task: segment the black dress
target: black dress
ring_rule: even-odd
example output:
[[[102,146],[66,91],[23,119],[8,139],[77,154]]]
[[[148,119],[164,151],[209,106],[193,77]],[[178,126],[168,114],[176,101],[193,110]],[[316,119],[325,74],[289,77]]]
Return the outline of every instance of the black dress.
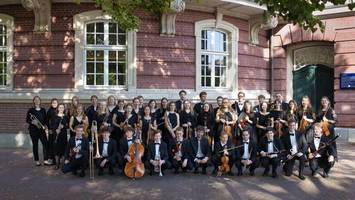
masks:
[[[154,124],[154,121],[155,119],[151,117],[148,119],[143,116],[141,117],[142,127],[142,140],[145,146],[148,145],[147,140],[148,135],[149,127],[150,124]]]
[[[207,130],[208,129],[210,130],[209,135],[210,137],[214,137],[215,135],[216,130],[215,127],[215,118],[213,114],[214,113],[208,112],[203,111],[197,118],[197,125],[200,126],[207,126]]]
[[[271,116],[270,113],[266,114],[267,115],[261,114],[260,112],[256,114],[256,123],[259,125],[266,127],[269,125],[270,117]],[[267,131],[260,128],[257,128],[257,131],[258,141],[261,141],[264,136],[265,136],[266,132]]]
[[[165,143],[167,143],[168,147],[168,150],[171,150],[172,146],[174,142],[174,139],[168,129],[165,129],[165,133],[164,131],[163,134],[162,138]],[[176,127],[178,123],[178,119],[177,116],[178,114],[174,112],[174,113],[169,112],[167,116],[169,125],[172,128]]]
[[[67,144],[67,131],[69,123],[68,117],[65,115],[61,117],[59,116],[55,116],[53,120],[51,122],[50,129],[55,137],[54,144],[54,152],[55,156],[60,156],[58,157],[64,156],[65,151]],[[61,128],[59,133],[56,132],[56,131],[61,123],[63,127]]]
[[[220,122],[216,125],[218,126],[217,131],[217,133],[215,133],[215,142],[219,141],[219,138],[221,134],[224,130],[224,124],[221,122]],[[228,111],[229,112],[224,112],[222,117],[221,115],[220,118],[221,119],[225,119],[225,121],[233,121],[233,115],[232,113]],[[235,127],[232,127],[232,134],[236,133],[235,132]]]
[[[123,137],[124,133],[123,129],[122,129],[119,127],[117,127],[112,124],[112,129],[111,138],[116,140],[116,143],[119,144],[120,139]],[[116,113],[116,119],[115,123],[119,125],[125,121],[125,113],[124,111],[116,110],[115,115]]]
[[[81,121],[80,121],[76,118],[78,117],[73,116],[73,118],[74,118],[72,127],[74,130],[77,125],[82,125],[83,123],[83,119],[84,119],[83,117]],[[71,129],[70,132],[70,137],[74,137],[75,135],[75,131],[74,133]]]
[[[190,121],[191,125],[190,127],[193,131],[196,126],[196,117],[191,111],[188,113],[184,110],[180,112],[180,126],[183,127],[184,130],[184,138],[188,137],[185,133],[187,133],[187,127],[184,127],[181,125],[189,123]]]
[[[332,120],[336,121],[336,115],[334,109],[330,108],[329,109],[325,111],[321,110],[317,113],[316,118],[316,122],[321,122],[323,118],[324,115],[328,120]],[[330,139],[334,138],[335,136],[335,124],[329,123],[329,124],[328,128],[330,133],[328,137]],[[334,153],[334,157],[337,158],[337,149],[336,142],[332,143],[332,144],[335,150]]]

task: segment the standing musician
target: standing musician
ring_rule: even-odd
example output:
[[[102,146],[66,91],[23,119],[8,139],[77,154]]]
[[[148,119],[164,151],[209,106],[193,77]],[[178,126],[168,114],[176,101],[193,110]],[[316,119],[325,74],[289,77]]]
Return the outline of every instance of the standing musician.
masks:
[[[283,145],[285,149],[287,152],[287,158],[283,167],[286,176],[291,176],[294,164],[295,164],[295,160],[299,160],[299,176],[298,176],[301,180],[305,180],[304,173],[304,168],[306,159],[305,154],[307,150],[307,143],[305,137],[305,135],[300,133],[301,132],[296,131],[296,121],[292,120],[288,121],[288,126],[289,130],[288,133],[284,134],[281,139],[282,139]]]
[[[228,98],[223,98],[222,104],[221,108],[217,111],[216,116],[216,121],[218,128],[217,127],[217,132],[215,135],[215,141],[218,141],[219,139],[220,133],[223,132],[227,133],[231,139],[234,139],[236,135],[234,135],[234,130],[233,130],[236,123],[236,115],[232,108],[231,107]]]
[[[165,117],[168,106],[168,99],[164,97],[163,97],[160,102],[160,107],[156,112],[156,116],[158,127],[158,129],[162,131],[162,133],[165,133],[166,131],[165,121]]]
[[[184,173],[187,170],[192,170],[193,168],[193,163],[191,162],[189,148],[190,143],[189,139],[184,139],[183,134],[184,136],[184,131],[182,127],[178,127],[175,132],[176,136],[175,140],[174,141],[173,148],[169,151],[170,153],[170,158],[172,165],[175,174],[178,174],[179,170],[180,167]]]
[[[116,98],[112,95],[110,95],[107,99],[107,107],[109,114],[109,116],[107,122],[108,124],[112,124],[112,121],[114,113],[117,113],[118,106],[116,105],[117,101],[116,103]]]
[[[213,113],[210,109],[210,108],[209,104],[205,103],[203,107],[203,111],[201,114],[197,116],[197,126],[202,126],[204,127],[205,137],[206,135],[210,146],[212,147],[215,135],[215,118]]]
[[[331,107],[330,101],[328,97],[325,96],[321,98],[321,107],[319,111],[316,116],[316,121],[320,123],[322,128],[322,131],[323,135],[328,136],[330,140],[331,139],[335,137],[335,130],[334,130],[336,122],[337,122],[337,116],[334,109],[332,108]],[[334,149],[334,156],[337,160],[337,151],[336,142],[333,142],[332,145]]]
[[[156,119],[152,116],[151,115],[151,111],[149,106],[147,105],[145,106],[144,107],[144,114],[145,115],[141,116],[140,123],[141,123],[140,127],[142,127],[142,142],[145,146],[148,145],[153,138],[152,131],[155,130],[156,130]]]
[[[125,118],[124,123],[123,121],[120,125],[121,129],[124,129],[125,126],[129,126],[130,127],[135,128],[136,126],[139,122],[139,120],[138,115],[133,112],[133,109],[132,104],[127,104],[125,108]]]
[[[191,138],[191,135],[193,135],[193,131],[196,126],[196,117],[192,110],[191,109],[191,103],[189,100],[185,100],[183,104],[183,110],[179,113],[180,123],[184,130],[184,138]],[[202,110],[201,113],[203,112]]]
[[[232,168],[233,164],[234,164],[236,159],[235,156],[235,151],[231,149],[232,147],[232,143],[230,139],[228,138],[228,134],[224,133],[223,132],[220,136],[220,140],[219,141],[215,143],[214,154],[213,159],[212,157],[212,162],[214,165],[214,169],[212,173],[212,174],[216,174],[217,172],[222,173],[222,171],[228,172],[227,173],[227,174],[232,176],[233,175]],[[226,163],[222,163],[222,159],[227,156]],[[225,164],[229,166],[225,167],[229,169],[221,169],[223,168]]]
[[[99,106],[98,101],[98,97],[96,95],[92,95],[90,98],[91,104],[86,110],[85,113],[88,118],[89,125],[88,129],[91,130],[92,121],[95,120],[97,120],[98,110]],[[90,132],[89,138],[91,138],[91,134]]]
[[[277,99],[274,101],[274,105],[273,110],[270,111],[270,116],[272,124],[271,126],[274,128],[276,137],[280,137],[282,136],[286,126],[287,122],[285,119],[285,112],[282,108],[282,103],[280,100]]]
[[[238,101],[235,101],[233,105],[232,103],[232,107],[237,114],[239,116],[243,110],[245,99],[245,93],[243,92],[239,92],[238,95]]]
[[[67,109],[68,109],[67,111],[67,115],[69,119],[74,115],[74,111],[75,113],[77,109],[77,107],[79,104],[79,97],[75,96],[73,96],[71,100],[71,104],[70,105]]]
[[[207,104],[207,93],[205,91],[201,91],[203,92],[200,92],[199,96],[200,100],[200,102],[194,105],[193,110],[196,116],[197,116],[201,113],[203,109],[203,106],[206,102]],[[213,110],[213,108],[211,104],[209,104],[211,110]]]
[[[313,126],[314,132],[314,136],[308,143],[309,148],[308,149],[308,157],[310,166],[312,173],[313,177],[316,173],[319,167],[323,169],[323,177],[327,179],[330,169],[334,166],[335,160],[335,151],[336,151],[333,145],[329,143],[328,147],[327,144],[331,138],[330,138],[326,136],[322,133],[322,127],[320,123],[315,123]]]
[[[217,105],[213,110],[214,115],[216,112],[217,114],[218,109],[220,109],[221,105],[222,107],[223,97],[222,96],[218,96],[216,99],[216,105]]]
[[[53,150],[55,157],[55,165],[56,163],[55,169],[59,169],[60,163],[61,158],[64,156],[66,145],[67,147],[67,131],[69,123],[69,119],[68,118],[66,114],[65,116],[65,108],[64,104],[59,104],[58,107],[56,116],[52,119],[49,127],[54,137],[54,145]]]
[[[126,126],[124,130],[125,134],[125,138],[124,136],[119,142],[121,144],[117,145],[119,146],[118,159],[119,163],[119,167],[121,167],[124,171],[127,162],[131,162],[131,158],[128,154],[129,147],[134,143],[135,139],[133,135],[135,131],[134,128],[127,126]]]
[[[54,144],[56,136],[50,127],[50,125],[55,118],[57,114],[58,104],[58,99],[54,98],[52,100],[51,98],[51,103],[50,107],[47,111],[46,118],[46,125],[49,129],[48,139],[48,143],[47,147],[48,147],[47,151],[48,157],[48,162],[50,165],[55,164],[54,148]]]
[[[238,125],[238,130],[237,135],[238,139],[242,139],[242,131],[245,129],[250,129],[251,139],[252,140],[257,143],[257,136],[255,124],[255,113],[253,112],[251,102],[247,100],[244,104],[243,110],[239,116],[238,119],[237,123]]]
[[[32,144],[34,159],[36,166],[40,166],[42,164],[39,162],[38,149],[38,141],[40,140],[42,144],[43,148],[43,152],[44,162],[45,165],[49,165],[47,151],[48,147],[47,146],[48,143],[46,134],[48,133],[48,129],[45,125],[46,119],[46,111],[45,109],[41,107],[41,100],[39,96],[35,96],[32,101],[33,103],[33,107],[28,110],[26,117],[26,121],[29,125],[28,129],[29,131],[32,142]]]
[[[177,111],[179,113],[184,110],[184,101],[187,100],[187,96],[186,98],[187,92],[185,90],[181,90],[179,93],[179,100],[178,100],[175,102]]]
[[[238,174],[236,175],[240,176],[243,175],[243,167],[248,168],[249,168],[250,176],[254,176],[254,172],[258,165],[259,164],[256,155],[257,157],[257,147],[256,143],[251,140],[250,141],[250,136],[249,129],[245,129],[242,133],[242,140],[238,140],[237,146],[241,146],[242,147],[236,149],[236,166],[238,170]]]
[[[281,93],[276,93],[275,98],[275,104],[277,100],[279,102],[281,103],[281,108],[285,113],[288,109],[288,103],[284,101],[283,102],[283,97]]]
[[[152,99],[153,100],[150,100],[148,104],[150,108],[151,113],[151,117],[155,118],[153,119],[158,119],[157,110],[157,108],[156,101]]]
[[[73,175],[77,175],[77,170],[79,169],[81,170],[79,174],[80,178],[85,176],[85,170],[88,162],[89,146],[89,142],[87,138],[83,136],[84,130],[84,126],[80,124],[75,127],[75,136],[71,137],[69,140],[68,145],[66,149],[64,166],[63,169],[63,173],[66,173],[72,171]]]
[[[266,98],[265,97],[264,95],[260,95],[259,94],[258,99],[259,104],[254,106],[253,109],[254,113],[257,113],[261,111],[261,106],[262,102],[264,102]]]
[[[124,136],[124,132],[122,127],[121,129],[121,122],[122,124],[125,120],[125,111],[124,109],[125,105],[123,100],[118,100],[117,105],[117,110],[116,108],[114,115],[113,113],[112,123],[113,127],[112,131],[111,138],[115,139],[118,144],[120,140]]]
[[[167,148],[170,149],[171,149],[175,138],[176,137],[175,134],[176,129],[180,126],[180,118],[179,114],[175,112],[176,107],[174,102],[170,102],[168,106],[168,109],[166,113],[165,114],[165,126],[166,128],[164,133],[163,131],[163,137],[162,137],[164,142],[167,143]]]
[[[80,104],[79,103],[76,107],[76,109],[72,116],[70,118],[69,125],[70,131],[70,135],[71,137],[75,136],[75,127],[80,124],[82,124],[84,129],[84,136],[87,137],[87,133],[88,123],[88,119],[84,112],[83,111],[83,106]]]
[[[261,141],[264,136],[265,138],[266,131],[266,127],[271,125],[270,120],[271,122],[270,116],[270,112],[268,112],[268,106],[267,102],[263,101],[261,105],[261,111],[258,113],[256,113],[256,127],[257,129],[258,141]]]
[[[196,137],[192,138],[190,144],[191,144],[190,148],[191,148],[192,157],[194,166],[194,173],[199,173],[198,168],[202,166],[202,174],[206,174],[207,163],[209,159],[208,155],[210,155],[210,148],[208,144],[208,140],[204,137],[204,127],[200,126],[198,126],[196,132]]]
[[[286,122],[287,122],[292,119],[296,121],[296,123],[297,125],[299,121],[298,116],[297,110],[298,112],[297,102],[294,100],[290,100],[288,104],[288,108],[285,114],[285,118]],[[288,124],[286,123],[285,125],[287,126]]]
[[[283,150],[283,145],[281,141],[278,137],[274,137],[274,132],[273,128],[269,126],[267,129],[266,138],[263,138],[260,142],[260,156],[261,156],[260,160],[261,164],[265,169],[263,175],[264,176],[268,176],[270,169],[270,164],[272,167],[272,177],[275,178],[277,177],[277,167],[279,166],[280,162],[280,155]]]
[[[111,128],[111,124],[108,123],[109,118],[109,114],[110,115],[107,107],[107,103],[104,101],[103,101],[99,103],[99,106],[97,110],[97,114],[96,118],[97,124],[98,129],[99,129],[103,126]]]
[[[99,142],[99,153],[101,156],[101,158],[97,159],[96,162],[99,171],[98,174],[99,176],[103,175],[104,168],[108,166],[109,172],[109,174],[112,175],[114,174],[113,168],[115,164],[116,160],[117,152],[117,145],[115,140],[110,138],[110,131],[108,127],[104,126],[102,126],[99,131],[102,138]]]
[[[300,133],[305,134],[311,126],[311,125],[314,121],[314,115],[309,97],[307,95],[302,97],[301,106],[299,107],[298,114],[298,118],[300,121],[299,120],[298,130]]]
[[[138,97],[135,97],[132,101],[133,108],[132,113],[133,114],[138,116],[139,117],[143,115],[143,107],[142,109],[140,101]]]
[[[139,100],[139,106],[141,113],[143,113],[143,109],[145,105],[144,102],[144,97],[141,95],[137,96],[137,97]]]
[[[146,166],[150,166],[149,167],[150,172],[149,173],[152,177],[154,171],[163,174],[163,171],[171,167],[169,160],[167,144],[161,140],[162,136],[161,135],[161,131],[159,130],[154,132],[154,142],[150,143],[148,146],[147,159]]]

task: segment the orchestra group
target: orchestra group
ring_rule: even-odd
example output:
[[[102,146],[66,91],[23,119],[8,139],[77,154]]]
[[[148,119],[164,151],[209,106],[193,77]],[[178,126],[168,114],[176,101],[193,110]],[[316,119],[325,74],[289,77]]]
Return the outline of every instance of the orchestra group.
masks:
[[[207,102],[207,93],[202,91],[199,95],[201,101],[193,105],[187,97],[187,92],[181,89],[178,101],[170,101],[166,98],[161,98],[159,107],[154,99],[146,103],[142,96],[134,97],[132,103],[117,99],[113,96],[109,96],[106,100],[101,100],[95,95],[91,95],[91,105],[85,109],[77,96],[73,96],[71,104],[67,106],[56,99],[52,99],[48,110],[42,107],[40,96],[33,97],[33,106],[28,110],[26,121],[29,125],[29,132],[32,140],[34,160],[37,166],[41,165],[38,154],[38,145],[39,139],[43,146],[44,165],[54,165],[54,169],[60,169],[65,173],[70,172],[81,177],[85,177],[85,171],[94,165],[99,176],[103,175],[106,168],[110,175],[117,173],[133,178],[138,178],[144,176],[146,170],[149,175],[163,175],[165,170],[170,169],[176,173],[187,173],[189,172],[207,174],[207,168],[212,167],[212,175],[242,176],[247,173],[252,177],[256,168],[260,167],[264,168],[263,176],[278,177],[278,167],[283,169],[285,176],[292,176],[295,160],[298,160],[298,179],[305,180],[304,169],[308,165],[310,170],[309,174],[313,176],[321,174],[325,179],[337,159],[336,136],[334,129],[336,122],[336,115],[327,97],[322,97],[319,111],[313,111],[309,96],[303,96],[300,104],[291,99],[287,104],[279,93],[267,102],[263,95],[258,95],[258,104],[253,106],[251,102],[245,99],[245,93],[239,91],[237,101],[232,101],[219,95],[216,100],[215,106]]]

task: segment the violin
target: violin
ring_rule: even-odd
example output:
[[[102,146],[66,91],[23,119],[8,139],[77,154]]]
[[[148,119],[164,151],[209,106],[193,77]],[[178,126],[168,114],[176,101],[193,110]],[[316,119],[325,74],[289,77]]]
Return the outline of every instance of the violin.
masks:
[[[221,164],[222,165],[218,166],[218,171],[217,176],[221,176],[223,174],[221,173],[226,173],[230,172],[231,169],[229,165],[229,157],[223,153],[222,157],[221,158]]]
[[[300,120],[300,124],[298,130],[298,131],[302,133],[305,133],[306,129],[309,125],[309,122],[302,117],[301,122]],[[303,116],[305,116],[305,111],[303,111]]]
[[[125,175],[130,178],[134,179],[143,177],[145,170],[144,165],[142,161],[142,157],[144,154],[144,146],[140,143],[135,141],[135,143],[130,146],[127,153],[130,157],[131,158],[131,162],[127,162],[124,171]],[[138,131],[136,134],[138,141],[140,139],[140,135]],[[139,128],[139,125],[137,125],[136,128]]]

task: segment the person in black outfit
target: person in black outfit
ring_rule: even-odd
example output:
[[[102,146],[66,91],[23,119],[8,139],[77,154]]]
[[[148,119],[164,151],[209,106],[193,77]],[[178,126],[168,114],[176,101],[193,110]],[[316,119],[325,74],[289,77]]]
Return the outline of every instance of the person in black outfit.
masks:
[[[26,121],[29,125],[28,129],[29,131],[33,146],[32,145],[33,150],[34,160],[36,162],[36,166],[40,166],[42,164],[39,162],[38,149],[38,141],[40,140],[42,144],[43,148],[43,152],[44,162],[45,165],[49,165],[47,151],[48,147],[47,146],[48,143],[46,135],[48,132],[48,130],[46,126],[46,110],[43,108],[41,108],[41,100],[39,96],[35,96],[32,101],[33,101],[33,107],[28,110],[26,117]]]
[[[334,166],[335,160],[335,149],[333,145],[331,144],[328,146],[324,146],[330,141],[328,140],[332,139],[322,134],[322,130],[321,125],[320,123],[315,123],[313,126],[314,132],[314,136],[312,140],[308,141],[309,150],[308,154],[309,164],[312,172],[312,176],[314,176],[319,168],[323,168],[323,177],[327,179],[330,169]]]
[[[253,176],[254,174],[255,169],[258,167],[257,152],[258,149],[256,143],[251,140],[250,138],[250,134],[248,129],[244,129],[242,133],[242,140],[238,140],[237,146],[241,146],[238,148],[236,148],[236,166],[238,170],[238,176],[240,176],[244,173],[242,169],[244,165],[245,168],[249,168],[250,175]]]
[[[219,141],[215,143],[214,154],[213,159],[212,157],[212,162],[214,165],[214,169],[212,173],[215,174],[219,171],[219,167],[222,163],[221,158],[223,157],[221,156],[226,156],[229,158],[229,162],[228,165],[230,166],[230,170],[228,173],[229,175],[233,175],[232,168],[233,165],[235,161],[235,151],[233,150],[226,150],[232,148],[232,143],[230,139],[228,138],[228,134],[224,133],[222,133]]]
[[[301,180],[305,180],[304,173],[303,174],[306,158],[305,154],[308,146],[304,135],[294,129],[296,129],[296,121],[294,120],[289,120],[288,123],[289,132],[285,134],[282,137],[282,141],[285,148],[288,154],[284,165],[283,168],[286,176],[291,176],[292,172],[295,162],[295,160],[299,160],[299,176],[298,176]]]
[[[127,162],[131,162],[131,158],[128,154],[129,147],[133,144],[135,139],[133,135],[134,134],[134,130],[132,127],[128,127],[128,126],[124,129],[125,135],[119,142],[119,149],[118,156],[119,166],[124,172],[125,167]]]
[[[95,95],[90,96],[91,104],[85,111],[85,113],[88,118],[89,126],[88,125],[88,130],[91,130],[92,122],[93,120],[97,120],[99,104],[98,106],[98,97]],[[89,135],[89,140],[91,140],[91,131]],[[99,125],[98,128],[100,127]]]
[[[193,110],[196,116],[198,116],[203,110],[203,106],[206,102],[207,104],[207,93],[203,91],[199,94],[200,100],[200,102],[194,105]],[[213,110],[213,106],[210,104],[209,103],[210,109],[211,110]]]
[[[185,100],[183,106],[184,104],[184,109],[179,113],[180,123],[180,124],[184,129],[184,138],[191,138],[193,134],[193,130],[195,129],[196,125],[196,117],[192,110],[191,109],[191,102],[187,100]]]
[[[277,177],[277,167],[279,166],[280,162],[280,157],[283,150],[283,145],[281,141],[278,137],[274,137],[273,127],[267,127],[267,131],[266,135],[267,137],[262,139],[262,141],[260,141],[260,156],[261,156],[260,160],[261,164],[265,169],[263,175],[263,176],[267,176],[269,174],[270,168],[270,164],[272,167],[272,177],[275,178]]]
[[[96,162],[99,171],[97,175],[103,175],[104,168],[107,167],[109,168],[109,174],[112,175],[114,174],[113,168],[115,164],[116,160],[117,152],[117,145],[115,140],[111,138],[110,137],[110,132],[108,127],[102,127],[100,130],[100,136],[101,134],[103,139],[99,140],[99,152],[101,156],[101,158],[97,159],[97,164]]]
[[[202,112],[197,118],[197,126],[203,126],[205,129],[206,135],[209,140],[209,141],[212,144],[213,139],[214,141],[215,134],[217,130],[215,130],[215,118],[213,114],[213,112],[211,112],[209,104],[205,103],[203,107],[203,111]]]
[[[56,118],[58,106],[58,99],[54,98],[52,99],[51,100],[51,105],[50,107],[47,111],[46,118],[46,125],[49,129],[48,139],[48,143],[47,147],[48,147],[47,151],[48,157],[48,162],[50,165],[55,164],[54,145],[56,134],[50,129],[50,125],[54,122],[51,122]]]
[[[275,97],[275,101],[277,101],[281,102],[281,107],[284,112],[286,112],[288,109],[288,103],[284,101],[283,102],[283,97],[281,93],[276,93]]]
[[[66,173],[71,171],[75,175],[77,174],[77,170],[80,169],[81,171],[79,175],[80,177],[84,177],[85,175],[85,170],[87,166],[88,162],[89,146],[89,142],[87,138],[83,136],[84,130],[84,126],[80,124],[75,127],[75,136],[71,137],[69,140],[65,155],[65,164],[63,168],[63,173]]]
[[[237,114],[239,116],[243,110],[245,99],[245,93],[243,92],[239,92],[238,95],[238,101],[235,101],[232,105],[232,107]]]
[[[179,93],[179,98],[180,96],[179,101],[178,99],[175,103],[176,105],[176,109],[179,114],[183,109],[184,111],[184,105],[183,105],[185,100],[187,100],[186,96],[187,94],[188,93],[184,90],[181,90]]]
[[[169,160],[167,144],[165,142],[161,141],[162,136],[160,131],[156,131],[155,133],[154,131],[154,142],[149,144],[147,150],[148,150],[147,155],[147,160],[146,165],[149,170],[149,174],[153,176],[153,172],[158,172],[159,174],[159,170],[163,175],[164,170],[170,168],[171,166]]]
[[[179,114],[175,112],[175,104],[174,102],[170,102],[168,108],[168,109],[165,114],[165,128],[166,126],[165,132],[163,132],[162,138],[165,143],[167,144],[167,148],[170,149],[171,149],[174,141],[176,128],[177,129],[180,125],[180,118]]]
[[[258,99],[259,104],[254,106],[253,108],[253,112],[256,113],[260,112],[261,110],[261,106],[262,102],[266,101],[265,100],[265,96],[264,95],[260,95],[259,94]]]
[[[172,165],[174,169],[174,173],[177,174],[179,170],[180,167],[184,173],[187,170],[192,170],[193,166],[193,163],[191,162],[189,148],[190,150],[190,143],[189,139],[184,139],[183,134],[184,134],[183,129],[184,128],[180,127],[175,130],[176,137],[173,146],[171,150],[169,150],[170,155],[169,155]]]
[[[194,173],[199,173],[198,168],[202,166],[202,174],[206,174],[207,163],[209,159],[208,155],[210,155],[210,148],[208,144],[208,140],[204,137],[204,127],[200,126],[198,126],[196,132],[196,137],[192,138],[191,141],[191,147],[190,145],[192,155],[191,157],[193,160],[194,168]]]

